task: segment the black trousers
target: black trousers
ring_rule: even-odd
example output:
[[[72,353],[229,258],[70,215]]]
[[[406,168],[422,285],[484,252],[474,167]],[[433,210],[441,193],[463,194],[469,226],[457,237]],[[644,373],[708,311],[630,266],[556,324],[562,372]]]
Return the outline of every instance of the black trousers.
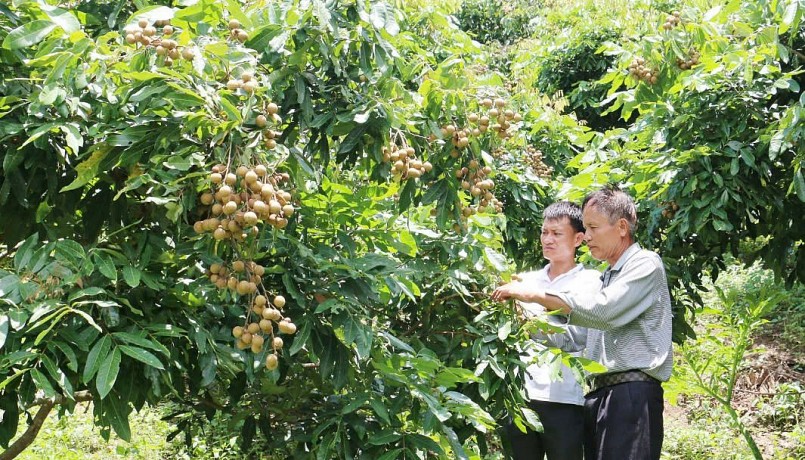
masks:
[[[585,433],[584,450],[586,460],[655,460],[660,458],[663,438],[663,390],[659,382],[628,382],[601,388],[586,395],[584,410],[584,429]]]
[[[544,428],[544,433],[530,431],[523,434],[513,423],[509,423],[506,428],[506,433],[509,441],[512,460],[541,460],[547,455],[547,460],[581,460],[583,455],[583,433],[584,411],[583,407],[578,405],[539,401],[531,401],[528,406],[537,413]]]

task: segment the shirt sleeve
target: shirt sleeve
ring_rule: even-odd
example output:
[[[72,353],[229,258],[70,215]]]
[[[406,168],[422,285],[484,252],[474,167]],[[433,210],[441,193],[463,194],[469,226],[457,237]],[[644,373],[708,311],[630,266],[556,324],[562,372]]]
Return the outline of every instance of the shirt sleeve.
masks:
[[[639,256],[625,264],[612,280],[609,285],[601,289],[597,294],[589,295],[567,292],[546,291],[547,294],[554,295],[560,298],[572,309],[568,319],[570,324],[604,330],[610,330],[630,323],[652,305],[654,289],[663,273],[658,258]]]
[[[548,315],[547,319],[550,323],[565,328],[565,333],[547,334],[538,333],[532,335],[532,339],[538,341],[543,342],[553,347],[561,349],[568,352],[580,351],[585,348],[587,339],[587,328],[580,326],[568,324],[568,320],[566,316],[560,315]],[[601,285],[600,272],[589,269],[580,274],[571,287],[569,287],[567,292],[572,292],[582,295],[588,296],[593,295],[599,291]]]
[[[587,332],[587,328],[578,326],[564,325],[565,333],[548,334],[536,333],[531,336],[533,340],[538,341],[567,352],[574,352],[581,351],[586,346]]]

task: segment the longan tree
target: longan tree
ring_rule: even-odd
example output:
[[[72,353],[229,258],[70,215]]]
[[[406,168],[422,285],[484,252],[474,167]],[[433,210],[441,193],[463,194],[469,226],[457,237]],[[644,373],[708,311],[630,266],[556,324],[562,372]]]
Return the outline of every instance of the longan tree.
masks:
[[[268,455],[372,458],[431,454],[460,459],[496,444],[495,423],[510,413],[520,425],[538,425],[533,413],[523,408],[517,342],[527,335],[508,307],[489,305],[485,292],[511,270],[504,254],[505,203],[497,197],[497,166],[526,152],[527,121],[498,78],[472,68],[478,45],[450,24],[440,8],[404,11],[384,2],[256,2],[249,5],[204,1],[180,7],[151,3],[136,12],[82,3],[76,11],[32,2],[3,6],[0,99],[0,149],[3,153],[0,204],[3,249],[0,275],[3,309],[0,318],[0,441],[10,459],[30,442],[52,408],[70,412],[78,402],[90,400],[103,435],[129,439],[128,415],[144,406],[169,402],[177,409],[169,418],[188,438],[212,417],[227,417],[240,435],[242,447]],[[506,179],[534,191],[543,185],[511,175]],[[17,438],[18,422],[27,418],[29,428]]]

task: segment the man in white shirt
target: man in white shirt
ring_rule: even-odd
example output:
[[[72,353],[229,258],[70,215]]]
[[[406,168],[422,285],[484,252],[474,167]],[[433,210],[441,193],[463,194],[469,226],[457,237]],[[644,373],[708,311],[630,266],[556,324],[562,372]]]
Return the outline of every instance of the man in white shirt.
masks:
[[[511,423],[506,429],[513,459],[542,459],[547,455],[547,460],[581,460],[583,448],[583,391],[570,369],[562,364],[558,373],[554,362],[534,362],[538,357],[537,349],[545,349],[545,345],[532,343],[524,346],[523,362],[531,363],[527,368],[525,378],[525,388],[529,401],[529,407],[537,413],[543,426],[544,432],[529,431],[524,433]],[[584,237],[581,209],[573,203],[562,201],[548,206],[543,213],[543,224],[540,238],[544,257],[549,261],[548,265],[537,271],[520,274],[514,282],[527,284],[542,289],[581,291],[595,293],[601,288],[600,273],[595,270],[590,270],[575,262],[575,254]],[[583,347],[586,336],[586,328],[565,325],[562,316],[545,316],[549,322],[567,329],[566,334],[553,334],[543,338],[549,345],[571,352],[577,352]],[[545,314],[545,309],[537,303],[520,303],[526,317]]]

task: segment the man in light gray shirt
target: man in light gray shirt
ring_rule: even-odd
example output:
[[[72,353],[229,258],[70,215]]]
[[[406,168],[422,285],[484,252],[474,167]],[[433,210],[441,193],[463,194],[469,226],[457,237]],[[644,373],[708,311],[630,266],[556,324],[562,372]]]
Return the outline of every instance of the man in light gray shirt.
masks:
[[[526,302],[537,302],[549,310],[559,310],[568,315],[568,324],[588,327],[586,356],[608,367],[607,373],[592,376],[589,380],[591,390],[585,397],[585,460],[621,459],[660,459],[663,436],[663,392],[660,382],[667,381],[671,374],[673,361],[671,335],[671,304],[664,267],[658,255],[635,244],[636,212],[632,198],[615,187],[609,186],[586,196],[583,206],[583,222],[586,229],[585,240],[594,258],[607,261],[609,265],[603,276],[603,286],[597,294],[589,296],[568,291],[543,290],[534,286],[506,285],[495,291],[492,299],[503,300],[511,298]]]

